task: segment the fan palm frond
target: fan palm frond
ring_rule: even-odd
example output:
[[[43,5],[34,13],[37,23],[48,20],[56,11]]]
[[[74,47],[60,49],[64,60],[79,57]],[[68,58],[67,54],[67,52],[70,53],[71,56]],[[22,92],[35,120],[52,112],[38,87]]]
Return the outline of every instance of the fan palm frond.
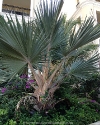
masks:
[[[99,57],[100,59],[99,54],[96,54],[90,58],[86,60],[82,59],[76,59],[71,65],[70,67],[69,65],[69,69],[67,66],[66,70],[69,75],[72,75],[79,78],[83,79],[87,79],[88,78],[95,72],[95,73],[99,71],[99,64],[98,66],[99,62]]]
[[[33,32],[34,26],[32,25],[30,20],[28,20],[28,23],[26,22],[24,17],[22,17],[22,22],[19,21],[16,15],[15,19],[16,17],[16,20],[13,20],[11,16],[9,17],[8,15],[7,17],[9,24],[1,15],[0,18],[0,52],[1,60],[0,60],[5,66],[9,67],[10,71],[11,71],[15,74],[16,74],[29,62],[31,62],[33,66],[34,65],[38,63],[44,61],[40,58],[42,58],[42,53],[46,48],[48,44],[48,42],[44,42],[48,40],[46,40],[46,36],[41,32],[37,34],[37,32]],[[15,63],[16,61],[16,65]]]
[[[91,42],[99,37],[100,37],[100,30],[99,26],[100,28],[100,24],[98,24],[94,25],[94,21],[93,17],[88,17],[90,18],[86,18],[85,20],[81,25],[76,33],[72,36],[71,36],[70,40],[71,38],[70,45],[71,47],[69,52],[74,51],[72,50],[78,49],[78,48],[83,46],[84,45],[89,44],[87,43]]]

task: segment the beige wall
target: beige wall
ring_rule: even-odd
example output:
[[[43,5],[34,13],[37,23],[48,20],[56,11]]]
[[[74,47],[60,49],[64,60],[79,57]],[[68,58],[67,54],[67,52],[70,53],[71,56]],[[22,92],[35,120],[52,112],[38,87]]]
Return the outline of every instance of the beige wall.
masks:
[[[100,2],[98,2],[95,0],[79,0],[80,2],[77,6],[77,8],[75,12],[74,13],[71,18],[74,19],[78,19],[76,18],[81,17],[81,20],[84,20],[86,16],[89,17],[89,16],[93,16],[95,20],[95,25],[97,22],[97,18],[96,11],[100,11]],[[98,39],[99,40],[95,40],[94,43],[99,44],[100,44],[100,40]],[[99,50],[100,52],[100,47]]]
[[[97,6],[94,6],[94,1],[93,3],[94,0],[89,1],[91,0],[80,0],[81,3],[78,5],[76,10],[72,16],[73,19],[74,17],[74,19],[79,17],[80,16],[83,21],[87,15],[89,17],[90,16],[94,16],[95,20],[96,18],[96,14]],[[92,1],[92,2],[91,3],[91,1]],[[100,6],[99,7],[100,9]]]
[[[81,20],[84,20],[86,17],[87,15],[87,17],[92,16],[94,17],[95,21],[96,24],[97,22],[97,14],[96,13],[97,11],[100,12],[100,2],[98,2],[95,0],[80,0],[80,4],[78,4],[77,8],[72,17],[74,19],[78,19],[76,18],[81,17]],[[94,41],[94,43],[99,44],[100,44],[100,39],[98,39]],[[98,49],[99,51],[100,53],[100,48]],[[99,19],[100,17],[100,16],[98,17]]]
[[[97,18],[96,11],[100,11],[100,2],[98,2],[95,0],[80,0],[80,4],[78,5],[76,10],[72,16],[73,19],[75,19],[79,17],[80,16],[83,21],[87,15],[89,18],[89,16],[93,16],[97,22]]]
[[[80,4],[81,3],[87,0],[79,0]]]

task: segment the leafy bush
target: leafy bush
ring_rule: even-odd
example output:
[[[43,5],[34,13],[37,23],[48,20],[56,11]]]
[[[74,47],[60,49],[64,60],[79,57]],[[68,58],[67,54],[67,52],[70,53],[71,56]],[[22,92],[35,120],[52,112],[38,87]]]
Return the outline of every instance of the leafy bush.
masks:
[[[76,84],[76,88],[75,86],[72,91],[74,91],[71,93],[75,93],[79,96],[82,97],[86,97],[90,99],[95,100],[100,103],[100,97],[99,99],[98,94],[100,94],[100,74],[95,74],[91,76],[91,78],[85,81],[81,81],[77,80],[76,82],[75,79],[72,81],[75,81],[74,83]],[[79,83],[81,83],[80,86],[79,85],[78,87]]]
[[[0,100],[0,119],[1,123],[0,125],[18,125],[29,124],[36,125],[36,123],[39,124],[50,124],[48,123],[54,124],[52,123],[58,124],[58,123],[62,125],[68,124],[71,125],[86,125],[96,121],[100,120],[100,108],[95,104],[91,102],[87,102],[83,103],[81,102],[85,100],[84,98],[80,98],[76,95],[78,94],[71,94],[72,90],[69,86],[69,88],[65,88],[66,85],[67,87],[67,84],[63,84],[59,90],[55,93],[55,97],[58,98],[65,98],[69,100],[70,101],[69,104],[70,104],[69,107],[64,104],[65,103],[59,104],[58,102],[58,107],[53,110],[50,110],[47,114],[41,113],[42,114],[37,113],[37,112],[33,114],[28,114],[30,113],[25,110],[26,109],[22,109],[22,112],[18,112],[17,116],[16,114],[15,116],[15,107],[20,97],[18,94],[18,96],[10,97],[7,95],[1,97]]]

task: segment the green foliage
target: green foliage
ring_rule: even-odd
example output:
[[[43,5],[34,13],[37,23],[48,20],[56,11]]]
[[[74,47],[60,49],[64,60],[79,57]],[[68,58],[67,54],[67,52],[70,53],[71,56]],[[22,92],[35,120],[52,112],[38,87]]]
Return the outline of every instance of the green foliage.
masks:
[[[0,125],[5,124],[11,119],[14,118],[15,112],[15,107],[17,102],[19,98],[17,97],[11,97],[10,99],[8,95],[2,96],[4,95],[0,96],[0,111],[3,111],[1,112],[0,113]]]
[[[0,109],[0,116],[3,115],[7,114],[7,109]]]
[[[30,84],[31,83],[35,81],[33,80],[28,81],[27,79],[28,79],[26,74],[22,74],[21,76],[16,75],[18,76],[16,76],[11,80],[7,82],[5,82],[0,85],[1,88],[1,92],[0,93],[4,95],[8,95],[9,98],[14,97],[15,95],[15,97],[19,95],[23,95],[23,96],[28,93],[30,93],[34,91]],[[4,89],[5,87],[5,91],[2,91]]]
[[[12,125],[17,125],[16,121],[15,121],[11,119],[12,120],[10,120],[4,125],[9,125],[7,124]]]
[[[86,99],[84,94],[83,95],[80,93],[85,92],[83,93],[87,92],[87,91],[84,87],[84,89],[81,88],[85,85],[84,84],[80,87],[78,87],[79,82],[83,83],[87,82],[85,81],[79,80],[74,77],[70,77],[65,79],[60,87],[55,93],[55,97],[57,100],[61,99],[66,98],[70,101],[70,105],[69,106],[62,103],[63,104],[58,105],[58,108],[53,109],[55,110],[50,110],[48,114],[41,113],[41,114],[35,112],[33,113],[32,111],[32,114],[26,111],[24,107],[21,108],[21,112],[17,112],[19,113],[15,115],[15,107],[17,103],[23,94],[21,92],[22,90],[25,92],[23,88],[24,85],[25,87],[25,82],[26,80],[19,77],[15,77],[10,83],[14,82],[14,84],[10,84],[10,86],[12,85],[13,87],[17,85],[18,85],[19,81],[21,83],[19,87],[19,89],[13,89],[13,90],[9,92],[4,94],[5,95],[0,96],[0,125],[4,124],[5,125],[17,125],[30,124],[34,125],[37,123],[39,124],[44,123],[46,124],[51,123],[51,124],[55,122],[56,123],[58,124],[59,123],[63,125],[66,123],[77,125],[84,125],[89,124],[96,121],[100,120],[100,107],[92,102],[84,102]],[[95,75],[90,79],[92,85],[91,85],[93,88],[98,86],[99,84],[99,79],[100,79],[99,75]],[[75,83],[78,88],[72,88],[73,83],[74,85]],[[9,88],[9,83],[5,86]],[[27,91],[31,92],[32,91],[31,88]],[[87,86],[89,85],[90,87],[90,85],[88,82]],[[91,90],[89,91],[90,93],[91,91]],[[94,86],[92,86],[93,84]],[[19,91],[20,89],[21,91]],[[88,81],[89,83],[89,80]],[[83,90],[85,91],[82,91]]]
[[[72,93],[76,93],[79,97],[87,97],[89,99],[95,100],[100,103],[100,97],[99,99],[98,94],[100,94],[100,74],[95,74],[91,76],[90,79],[83,81],[77,80],[75,81],[75,77],[73,80],[74,81],[76,82],[73,83],[75,84],[71,86],[74,86],[72,92]]]
[[[63,125],[65,125],[65,123],[68,123],[74,125],[86,125],[100,120],[100,109],[97,104],[96,106],[94,103],[90,102],[80,103],[85,100],[84,98],[80,98],[77,94],[72,94],[72,88],[67,84],[62,84],[60,89],[56,91],[55,96],[57,99],[60,98],[68,98],[66,99],[70,100],[70,108],[68,109],[64,104],[60,104],[59,106],[59,110],[55,108],[55,109],[48,111],[48,114],[43,114],[45,113],[38,114],[40,113],[34,112],[33,114],[29,114],[23,107],[21,110],[23,112],[17,112],[19,113],[15,115],[15,106],[20,97],[19,95],[16,97],[9,97],[8,95],[2,96],[1,95],[0,102],[0,111],[3,111],[1,112],[0,113],[0,119],[1,123],[0,125],[8,125],[6,124],[13,125],[18,125],[29,124],[36,125],[36,123],[41,124],[41,123],[46,124],[51,123],[59,123]],[[70,80],[70,79],[66,81],[69,82]],[[6,110],[5,108],[6,106]]]

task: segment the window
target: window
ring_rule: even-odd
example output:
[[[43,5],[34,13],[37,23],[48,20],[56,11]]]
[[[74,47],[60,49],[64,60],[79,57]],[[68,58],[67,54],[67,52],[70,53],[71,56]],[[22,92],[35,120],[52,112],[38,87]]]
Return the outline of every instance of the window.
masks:
[[[77,5],[79,2],[79,0],[77,0]]]
[[[100,23],[100,11],[96,11],[97,18],[97,22]]]
[[[100,2],[100,0],[95,0],[98,2]]]
[[[77,2],[76,7],[79,3],[79,0],[76,0],[76,4]]]
[[[30,13],[30,1],[28,0],[3,0],[3,4],[2,9],[3,12],[15,14],[19,15],[23,15],[28,16]]]
[[[100,0],[95,0],[98,2],[100,2]]]

